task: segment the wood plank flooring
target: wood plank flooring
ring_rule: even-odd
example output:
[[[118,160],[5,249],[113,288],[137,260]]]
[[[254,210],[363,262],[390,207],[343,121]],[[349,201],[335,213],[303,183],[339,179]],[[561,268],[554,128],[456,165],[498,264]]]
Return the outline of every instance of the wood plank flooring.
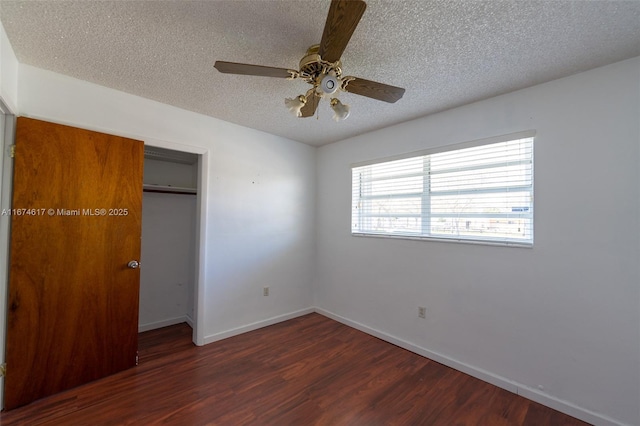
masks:
[[[191,329],[185,324],[142,333],[139,340],[140,364],[134,368],[0,415],[1,425],[268,425],[367,425],[489,425],[552,425],[577,426],[585,423],[341,324],[318,314],[311,314],[201,347],[191,344]]]

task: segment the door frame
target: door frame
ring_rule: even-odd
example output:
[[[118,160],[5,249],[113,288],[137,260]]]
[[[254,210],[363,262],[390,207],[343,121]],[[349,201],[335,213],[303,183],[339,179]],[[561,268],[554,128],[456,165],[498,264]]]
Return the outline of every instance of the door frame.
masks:
[[[0,210],[11,208],[13,173],[13,161],[9,153],[15,139],[15,129],[16,117],[0,97],[0,150],[2,154],[0,160]],[[5,363],[7,305],[8,297],[8,280],[10,236],[10,215],[0,215],[0,334],[0,365]],[[0,409],[4,409],[4,377],[0,375]]]
[[[200,146],[186,145],[148,138],[142,138],[146,146],[161,148],[198,155],[197,172],[196,215],[195,249],[194,294],[194,312],[192,342],[198,346],[205,345],[204,322],[204,316],[205,310],[204,303],[205,285],[207,214],[208,197],[209,150]]]

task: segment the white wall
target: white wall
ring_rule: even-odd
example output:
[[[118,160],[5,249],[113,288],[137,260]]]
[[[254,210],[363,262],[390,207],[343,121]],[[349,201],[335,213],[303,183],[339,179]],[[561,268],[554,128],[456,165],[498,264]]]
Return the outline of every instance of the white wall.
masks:
[[[318,264],[314,291],[315,305],[329,315],[559,409],[597,424],[640,424],[640,253],[639,176],[640,57],[321,147],[318,156]],[[350,163],[433,147],[495,136],[535,128],[535,246],[531,249],[359,237],[350,236]],[[417,319],[417,307],[427,306],[427,320]]]
[[[202,344],[236,333],[307,312],[311,304],[311,280],[315,255],[314,237],[315,225],[315,149],[303,144],[169,106],[22,64],[19,68],[19,110],[22,115],[139,139],[152,146],[202,153],[202,172],[204,180],[198,183],[202,204],[198,209],[204,220],[199,225],[200,248],[197,296],[199,300],[196,314],[198,343]],[[271,296],[262,296],[263,285],[271,286]]]
[[[12,47],[9,41],[3,26],[0,23],[0,98],[13,114],[16,112],[17,99],[18,73],[18,62]]]
[[[197,188],[197,164],[184,164],[167,161],[145,158],[144,165],[144,183],[149,184],[170,186],[186,188]]]

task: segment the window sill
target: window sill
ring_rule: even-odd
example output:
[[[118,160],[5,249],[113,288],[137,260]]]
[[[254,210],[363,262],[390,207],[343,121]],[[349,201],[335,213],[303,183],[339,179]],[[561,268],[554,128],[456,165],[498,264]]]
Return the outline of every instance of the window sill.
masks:
[[[368,233],[360,233],[352,232],[350,236],[359,237],[406,240],[425,241],[434,242],[457,243],[477,245],[495,246],[519,248],[533,248],[533,243],[510,241],[496,241],[472,239],[458,238],[427,237],[421,236],[395,235]]]

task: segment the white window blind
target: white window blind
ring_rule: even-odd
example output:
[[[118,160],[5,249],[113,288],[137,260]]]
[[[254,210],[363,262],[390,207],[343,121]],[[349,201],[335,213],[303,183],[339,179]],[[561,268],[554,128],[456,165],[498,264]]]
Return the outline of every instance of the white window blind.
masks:
[[[446,151],[428,152],[399,159],[383,160],[372,164],[356,165],[352,167],[352,235],[395,236],[409,238],[451,239],[462,241],[531,246],[533,241],[533,132],[510,137],[475,142]]]

